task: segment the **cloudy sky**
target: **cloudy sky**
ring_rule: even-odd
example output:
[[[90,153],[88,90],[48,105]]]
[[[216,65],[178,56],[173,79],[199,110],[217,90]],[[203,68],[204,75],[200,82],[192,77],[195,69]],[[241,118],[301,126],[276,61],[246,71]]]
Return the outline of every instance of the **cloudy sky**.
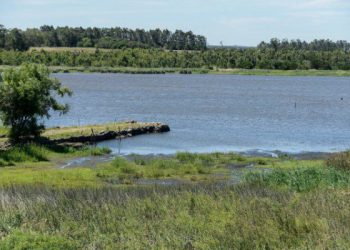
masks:
[[[44,24],[48,24],[56,26],[81,26],[86,27],[90,26],[105,27],[118,26],[132,28],[142,28],[146,29],[159,28],[190,30],[207,37],[209,44],[219,44],[220,40],[226,45],[256,45],[262,40],[268,40],[273,37],[293,39],[298,38],[305,40],[311,40],[315,38],[329,38],[333,40],[350,40],[350,0],[122,0],[0,0],[0,23],[9,28],[17,27],[21,28],[34,27],[39,27]]]

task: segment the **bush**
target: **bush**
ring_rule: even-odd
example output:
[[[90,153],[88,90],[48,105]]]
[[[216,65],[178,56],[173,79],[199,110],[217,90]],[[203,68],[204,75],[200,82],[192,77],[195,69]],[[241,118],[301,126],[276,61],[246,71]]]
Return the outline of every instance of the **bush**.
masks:
[[[131,164],[130,163],[128,160],[122,157],[117,157],[113,160],[112,165],[112,166],[118,169],[119,169],[124,166],[127,165]]]
[[[328,167],[332,167],[337,169],[349,171],[350,169],[350,151],[348,151],[346,152],[338,153],[331,156],[326,160],[326,164]]]
[[[177,154],[176,152],[175,158],[181,162],[188,162],[193,163],[197,158],[197,154],[193,154],[188,152],[178,152]]]
[[[24,144],[15,147],[7,151],[4,151],[0,152],[0,159],[1,163],[0,166],[4,166],[13,165],[12,161],[13,162],[19,162],[32,161],[36,162],[43,161],[47,161],[48,159],[47,157],[48,151],[46,148],[33,144]]]
[[[109,154],[111,153],[111,149],[107,147],[91,147],[90,149],[89,147],[90,154],[93,156],[99,156]]]

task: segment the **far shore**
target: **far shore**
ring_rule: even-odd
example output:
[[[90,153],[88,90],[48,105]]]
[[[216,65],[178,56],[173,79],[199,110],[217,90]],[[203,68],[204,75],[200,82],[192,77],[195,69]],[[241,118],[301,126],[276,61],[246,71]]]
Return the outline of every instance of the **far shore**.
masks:
[[[227,69],[215,68],[211,69],[203,68],[147,68],[125,67],[87,67],[53,66],[49,66],[50,70],[54,73],[73,73],[77,72],[88,73],[113,73],[136,74],[201,74],[234,75],[246,75],[269,76],[322,76],[345,77],[350,77],[350,70],[317,70],[313,69],[307,70],[284,70],[262,69],[245,69],[231,68]],[[4,65],[0,65],[0,72],[7,68],[14,67],[12,66]]]

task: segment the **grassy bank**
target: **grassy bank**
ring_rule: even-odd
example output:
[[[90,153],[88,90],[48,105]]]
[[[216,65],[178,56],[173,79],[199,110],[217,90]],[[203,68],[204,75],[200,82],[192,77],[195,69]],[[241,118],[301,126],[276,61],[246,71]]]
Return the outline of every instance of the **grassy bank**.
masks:
[[[79,143],[79,141],[69,142],[71,138],[78,138],[82,137],[89,138],[93,141],[94,136],[110,131],[125,132],[135,129],[142,129],[151,126],[157,125],[159,123],[142,123],[132,121],[134,122],[120,122],[92,125],[50,128],[48,128],[42,133],[42,137],[31,143],[11,145],[8,138],[9,129],[5,127],[0,127],[0,143],[1,147],[0,154],[0,167],[7,166],[56,166],[71,158],[87,156],[96,156],[110,153],[110,150],[106,148],[90,147],[85,143]],[[55,143],[60,140],[66,141],[69,143]]]
[[[41,136],[50,140],[54,140],[65,139],[72,137],[85,136],[90,136],[93,134],[98,134],[102,132],[111,131],[126,131],[132,129],[144,128],[150,126],[156,126],[160,123],[150,122],[140,122],[132,121],[130,122],[113,122],[102,124],[88,125],[78,126],[58,127],[48,128],[44,130]],[[2,141],[6,141],[9,132],[9,128],[4,127],[0,127],[0,137]]]
[[[115,73],[138,74],[166,74],[170,73],[177,74],[207,74],[230,75],[250,75],[273,76],[327,76],[346,77],[350,76],[350,70],[276,70],[254,69],[224,69],[216,68],[218,69],[195,68],[143,68],[121,67],[77,67],[55,66],[51,66],[50,69],[55,73],[72,73],[76,72],[91,73]],[[0,65],[0,71],[1,71],[10,66]]]
[[[231,174],[232,170],[243,168],[254,163],[257,167],[275,164],[273,159],[254,158],[251,157],[247,158],[233,153],[225,154],[199,154],[179,153],[171,157],[153,157],[131,156],[130,161],[124,158],[118,157],[109,162],[103,162],[94,167],[89,166],[69,169],[58,169],[68,160],[75,157],[88,156],[97,156],[109,153],[108,149],[104,148],[89,148],[75,149],[66,147],[59,150],[32,144],[21,148],[18,147],[0,154],[1,164],[0,173],[0,186],[7,186],[13,184],[35,184],[39,183],[59,187],[79,186],[83,187],[88,185],[97,187],[119,185],[137,185],[140,180],[162,180],[171,182],[182,183],[210,182],[217,181],[227,182],[232,178]],[[241,174],[241,170],[236,173]]]
[[[41,135],[50,139],[65,139],[70,137],[85,136],[90,136],[93,134],[97,134],[108,131],[127,131],[133,129],[140,129],[145,128],[149,126],[156,126],[160,123],[150,122],[138,122],[134,121],[130,122],[113,122],[109,123],[92,125],[76,126],[65,127],[53,128],[49,128]]]

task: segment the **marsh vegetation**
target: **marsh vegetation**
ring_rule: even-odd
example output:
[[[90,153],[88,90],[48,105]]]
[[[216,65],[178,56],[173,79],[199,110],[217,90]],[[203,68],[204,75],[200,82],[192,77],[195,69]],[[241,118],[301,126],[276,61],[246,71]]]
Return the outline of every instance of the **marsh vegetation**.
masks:
[[[144,158],[136,156],[129,160],[118,158],[106,166],[101,166],[96,169],[80,169],[62,170],[43,168],[37,172],[36,167],[28,168],[1,168],[0,205],[1,249],[26,248],[33,249],[97,249],[120,248],[136,249],[145,248],[197,249],[230,248],[236,249],[325,248],[336,248],[345,249],[349,247],[349,194],[350,174],[331,159],[326,164],[321,160],[300,161],[283,157],[278,159],[245,157],[234,154],[207,154],[201,155],[185,153],[180,153],[176,156],[165,158]],[[117,177],[162,178],[169,176],[208,176],[219,170],[224,171],[230,166],[254,162],[256,170],[246,172],[240,184],[233,185],[213,179],[200,179],[180,184],[170,185],[136,185],[131,183],[117,184],[102,180],[113,175]],[[165,177],[154,176],[154,172],[164,173]],[[270,168],[269,172],[260,172],[259,168]]]

